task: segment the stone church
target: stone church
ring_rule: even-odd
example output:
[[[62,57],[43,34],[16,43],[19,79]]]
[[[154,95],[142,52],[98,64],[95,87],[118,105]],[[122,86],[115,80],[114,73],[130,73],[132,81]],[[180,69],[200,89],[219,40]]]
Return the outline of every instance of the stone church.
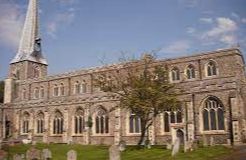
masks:
[[[41,45],[41,39],[39,35],[39,30],[38,7],[37,0],[30,0],[18,52],[9,64],[9,73],[5,81],[5,91],[4,104],[0,105],[1,109],[0,134],[2,140],[13,139],[30,139],[41,142],[48,143],[69,143],[92,144],[119,144],[120,141],[124,141],[128,144],[136,144],[139,140],[141,128],[141,121],[135,114],[119,108],[113,111],[109,112],[111,108],[117,106],[119,102],[117,97],[113,97],[101,91],[93,85],[95,76],[103,72],[109,72],[115,70],[120,70],[120,64],[78,70],[73,72],[56,75],[47,75],[47,71],[48,63],[42,54]],[[182,102],[182,106],[180,110],[172,111],[166,111],[156,118],[148,133],[151,144],[162,144],[173,143],[178,136],[184,141],[197,141],[208,144],[234,144],[246,142],[246,87],[245,64],[243,56],[239,48],[230,48],[228,49],[223,49],[180,58],[156,60],[154,61],[160,65],[167,66],[167,69],[170,74],[170,83],[175,83],[176,89],[184,91],[177,96]],[[92,125],[88,126],[88,120]]]

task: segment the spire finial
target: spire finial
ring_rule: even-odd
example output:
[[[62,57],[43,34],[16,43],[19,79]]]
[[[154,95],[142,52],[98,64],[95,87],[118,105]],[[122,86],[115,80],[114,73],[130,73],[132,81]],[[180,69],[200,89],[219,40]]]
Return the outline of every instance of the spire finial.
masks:
[[[46,64],[47,64],[46,60],[43,57],[41,51],[41,41],[39,33],[39,25],[38,6],[38,0],[29,0],[29,3],[25,21],[19,46],[18,52],[14,59],[10,62],[13,63],[14,63],[22,61],[27,60],[39,63]]]

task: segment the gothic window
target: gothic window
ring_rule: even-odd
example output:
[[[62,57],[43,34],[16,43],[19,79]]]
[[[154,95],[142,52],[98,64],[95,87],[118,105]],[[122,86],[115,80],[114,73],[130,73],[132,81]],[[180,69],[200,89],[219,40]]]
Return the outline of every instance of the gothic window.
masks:
[[[45,92],[44,91],[44,87],[42,85],[40,88],[40,98],[44,98]]]
[[[182,111],[181,109],[177,109],[175,110],[171,110],[173,111],[169,110],[165,111],[163,115],[164,128],[164,132],[170,132],[170,124],[173,123],[182,123]]]
[[[55,83],[53,90],[53,94],[54,96],[58,96],[59,94],[59,89],[57,85]]]
[[[61,96],[65,95],[65,88],[63,83],[61,83],[60,86],[60,94]]]
[[[63,132],[63,121],[64,123],[63,115],[60,113],[62,112],[56,111],[55,116],[53,120],[53,134],[62,134]]]
[[[29,125],[30,117],[29,113],[25,112],[23,115],[22,126],[22,133],[28,133],[29,131]]]
[[[38,99],[39,97],[39,88],[37,86],[34,90],[34,99]]]
[[[109,120],[108,115],[105,109],[101,108],[100,107],[96,115],[95,119],[96,125],[95,124],[96,128],[96,133],[98,134],[102,134],[109,133]]]
[[[84,115],[84,111],[82,109],[78,109],[76,112],[75,116],[74,117],[74,130],[75,132],[73,133],[78,134],[82,134],[85,127]]]
[[[33,72],[34,78],[38,78],[40,75],[40,70],[38,66],[36,66],[33,68]]]
[[[174,67],[171,71],[171,75],[172,81],[176,81],[180,80],[180,73],[179,69],[175,67],[175,69]]]
[[[224,130],[224,114],[223,107],[219,100],[213,97],[210,97],[205,101],[204,106],[202,113],[203,117],[203,126],[205,131],[210,130]]]
[[[41,111],[37,116],[36,125],[36,131],[39,135],[40,134],[44,132],[44,115]]]
[[[212,76],[217,75],[217,72],[216,63],[212,61],[211,61],[207,64],[206,68],[207,66],[206,70],[207,68],[207,76]]]
[[[79,94],[80,92],[80,85],[79,81],[76,81],[74,85],[74,92],[75,94]]]
[[[191,79],[195,78],[195,69],[193,65],[189,65],[187,68],[186,72],[187,78],[187,79]]]
[[[83,81],[81,85],[81,91],[82,93],[86,93],[87,91],[87,85],[85,81]]]
[[[131,112],[130,114],[129,121],[129,128],[130,126],[129,132],[132,133],[140,133],[141,131],[141,121],[140,117],[135,114],[136,113]]]

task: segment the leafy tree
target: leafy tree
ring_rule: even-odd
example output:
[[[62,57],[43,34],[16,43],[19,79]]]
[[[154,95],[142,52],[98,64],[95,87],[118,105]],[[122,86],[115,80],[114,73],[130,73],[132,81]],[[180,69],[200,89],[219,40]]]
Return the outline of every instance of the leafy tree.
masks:
[[[174,90],[174,85],[169,83],[168,77],[168,73],[164,67],[157,64],[153,56],[145,55],[143,59],[137,61],[133,61],[127,62],[120,64],[120,69],[111,71],[98,75],[95,79],[95,85],[101,89],[101,90],[110,94],[119,96],[120,108],[126,109],[132,112],[141,119],[141,136],[139,140],[138,145],[142,144],[150,126],[152,125],[155,118],[164,111],[171,108],[175,108],[179,106],[179,103],[176,97]]]
[[[4,93],[4,81],[0,81],[0,103],[3,103]]]

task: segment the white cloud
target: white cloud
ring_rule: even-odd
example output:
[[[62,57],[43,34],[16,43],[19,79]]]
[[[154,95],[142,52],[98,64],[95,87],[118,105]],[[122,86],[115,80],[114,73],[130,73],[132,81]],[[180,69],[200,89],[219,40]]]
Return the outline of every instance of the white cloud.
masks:
[[[220,17],[216,19],[216,23],[214,27],[207,31],[201,36],[203,40],[212,41],[219,41],[225,44],[230,45],[235,44],[237,40],[236,36],[236,32],[238,29],[237,23],[229,18],[221,17]]]
[[[187,51],[190,47],[190,43],[187,41],[179,41],[175,42],[166,47],[162,48],[160,52],[170,54],[175,54],[187,52]]]
[[[232,35],[225,35],[221,36],[220,41],[226,44],[236,44],[237,40],[235,35],[231,34]]]
[[[68,11],[61,13],[59,13],[55,14],[54,18],[49,22],[47,23],[46,28],[48,35],[49,35],[54,38],[56,38],[56,32],[57,32],[59,27],[64,26],[69,25],[74,21],[75,15],[75,10],[73,8],[69,8],[71,9],[68,9]]]
[[[242,23],[246,23],[246,18],[242,18],[241,21]]]
[[[234,12],[233,13],[232,11],[231,16],[236,19],[240,19],[240,16]]]
[[[196,32],[196,29],[192,27],[188,27],[186,30],[186,31],[188,34],[192,34]]]
[[[208,23],[209,24],[213,23],[213,19],[211,18],[200,18],[199,20],[203,23]]]
[[[24,19],[24,14],[21,10],[19,5],[15,4],[12,2],[6,0],[2,0],[4,1],[1,1],[0,10],[0,42],[5,45],[12,48],[13,49],[17,49],[19,42],[23,25]]]

